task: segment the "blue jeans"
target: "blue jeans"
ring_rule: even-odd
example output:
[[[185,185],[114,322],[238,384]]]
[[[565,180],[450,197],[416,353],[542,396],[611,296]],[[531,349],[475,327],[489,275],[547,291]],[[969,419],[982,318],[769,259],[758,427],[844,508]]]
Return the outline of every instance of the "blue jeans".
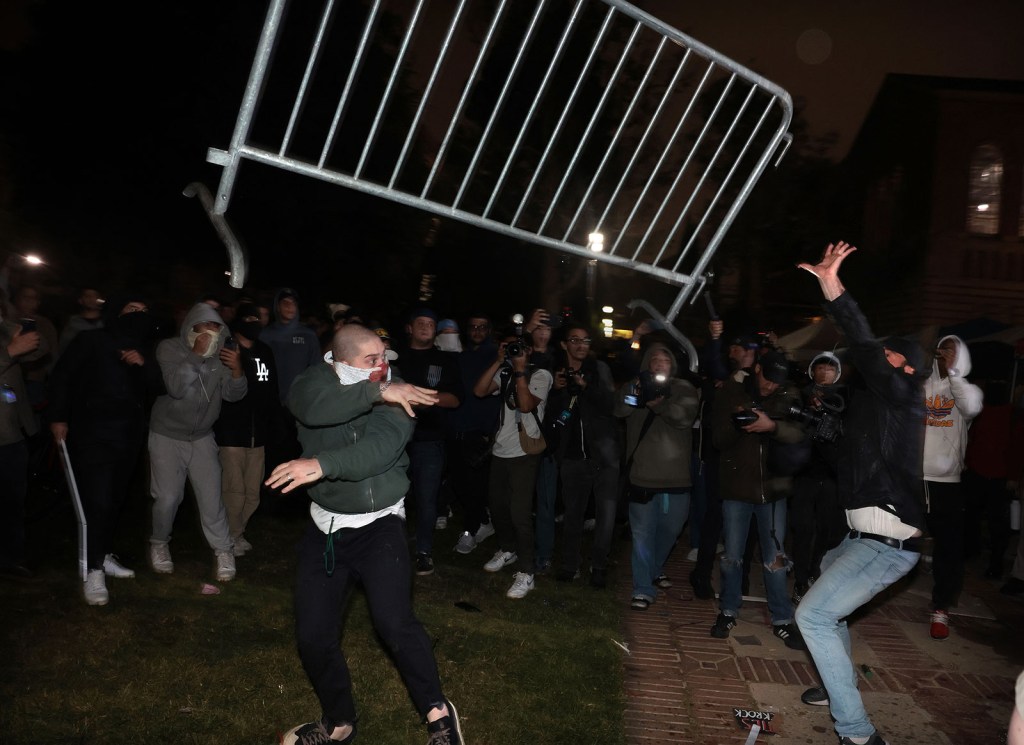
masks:
[[[687,520],[691,498],[689,491],[679,494],[657,493],[645,504],[631,502],[628,507],[632,541],[631,561],[633,580],[632,596],[639,596],[653,602],[656,595],[654,580],[661,572],[668,557]]]
[[[787,589],[787,570],[790,563],[784,552],[787,512],[785,498],[766,504],[755,504],[734,500],[722,500],[723,528],[725,551],[721,560],[722,589],[720,595],[720,612],[729,616],[737,616],[742,603],[742,562],[752,515],[756,519],[763,569],[763,576],[771,619],[773,625],[789,624],[793,618],[793,609]]]
[[[443,440],[411,441],[408,446],[410,461],[408,474],[410,479],[416,520],[415,539],[415,549],[416,553],[431,554],[436,520],[438,512],[438,502],[445,465],[445,444]]]
[[[918,553],[902,550],[868,539],[852,539],[848,537],[823,557],[821,575],[800,602],[796,614],[796,621],[828,694],[836,732],[841,737],[869,737],[876,732],[869,719],[857,687],[857,677],[851,654],[851,644],[846,617],[910,571],[920,558]]]

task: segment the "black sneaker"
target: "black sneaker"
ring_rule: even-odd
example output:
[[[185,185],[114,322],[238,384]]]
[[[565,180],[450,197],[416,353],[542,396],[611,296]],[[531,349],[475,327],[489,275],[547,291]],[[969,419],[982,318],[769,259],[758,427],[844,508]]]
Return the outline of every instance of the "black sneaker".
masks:
[[[461,726],[457,712],[450,700],[445,699],[449,714],[433,722],[428,722],[427,727],[429,737],[427,745],[463,745]]]
[[[828,694],[824,686],[817,686],[807,689],[801,696],[801,701],[807,705],[818,706],[828,706],[830,702]]]
[[[416,574],[422,576],[431,575],[434,571],[434,567],[431,556],[425,553],[417,553],[415,558],[416,570]]]
[[[784,641],[786,647],[796,650],[805,650],[806,646],[798,629],[794,623],[778,625],[773,626],[773,634]]]
[[[876,732],[871,737],[865,745],[889,745],[889,743]],[[848,737],[840,737],[840,745],[855,745],[852,739]]]
[[[735,627],[736,623],[736,618],[720,612],[715,622],[710,631],[710,636],[717,638],[724,639],[729,637],[731,629]]]
[[[709,577],[698,575],[692,570],[689,576],[689,580],[694,592],[695,597],[702,599],[712,599],[716,596]]]
[[[353,741],[356,734],[356,724],[352,723],[352,730],[348,736],[339,741],[330,739],[331,732],[327,730],[322,720],[297,726],[285,734],[281,739],[282,745],[342,745]]]

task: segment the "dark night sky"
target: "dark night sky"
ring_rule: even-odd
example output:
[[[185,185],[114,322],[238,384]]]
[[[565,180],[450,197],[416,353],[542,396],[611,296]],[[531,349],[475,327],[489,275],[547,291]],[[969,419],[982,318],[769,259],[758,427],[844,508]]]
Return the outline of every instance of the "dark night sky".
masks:
[[[17,217],[7,250],[47,253],[63,270],[60,278],[170,276],[178,287],[191,284],[225,288],[226,253],[196,201],[180,196],[185,185],[198,179],[214,189],[221,171],[205,162],[207,147],[227,147],[267,3],[253,0],[186,0],[157,4],[0,0],[0,86],[4,91],[0,132],[14,180],[10,209]],[[839,133],[836,158],[844,154],[886,72],[1024,79],[1024,54],[1018,41],[1024,25],[1024,4],[1016,0],[988,0],[979,3],[870,0],[851,4],[790,0],[783,4],[713,0],[643,0],[636,5],[755,70],[805,101],[811,134]],[[252,169],[245,198],[231,208],[247,220],[241,233],[252,253],[252,281],[258,285],[311,284],[311,264],[294,260],[301,247],[294,244],[311,204],[336,187]],[[351,193],[347,198],[353,209],[374,225],[423,217]],[[179,274],[174,264],[201,266],[198,273]],[[276,186],[261,194],[261,179]]]

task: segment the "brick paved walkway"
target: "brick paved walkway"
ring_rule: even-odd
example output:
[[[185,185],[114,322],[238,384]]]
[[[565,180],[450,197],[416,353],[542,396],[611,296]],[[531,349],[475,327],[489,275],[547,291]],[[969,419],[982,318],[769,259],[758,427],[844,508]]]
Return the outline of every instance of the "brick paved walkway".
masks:
[[[628,612],[624,634],[630,653],[625,658],[626,734],[630,745],[677,743],[700,745],[745,745],[749,734],[734,719],[734,708],[772,712],[774,737],[762,732],[756,742],[783,745],[790,743],[836,743],[827,707],[808,707],[798,700],[804,689],[819,682],[808,654],[788,649],[771,634],[764,602],[746,602],[730,638],[722,641],[708,635],[717,614],[717,600],[696,600],[687,580],[692,563],[685,561],[686,551],[677,549],[666,570],[675,584],[645,612]],[[982,579],[971,566],[960,608],[953,611],[950,639],[939,642],[928,637],[930,576],[922,572],[892,589],[884,602],[876,601],[850,622],[855,660],[861,668],[860,687],[874,724],[892,745],[995,745],[1004,742],[1016,675],[1024,666],[1024,600],[999,595],[999,582]],[[630,589],[627,553],[616,592],[627,605]],[[752,595],[761,592],[760,578],[751,573]]]

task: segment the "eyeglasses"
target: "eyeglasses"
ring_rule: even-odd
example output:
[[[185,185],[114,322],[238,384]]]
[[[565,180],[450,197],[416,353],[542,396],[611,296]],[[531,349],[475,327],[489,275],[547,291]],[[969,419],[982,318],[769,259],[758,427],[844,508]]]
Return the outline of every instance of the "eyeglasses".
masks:
[[[580,344],[590,346],[592,343],[592,339],[589,337],[582,338],[580,337],[569,337],[567,340],[568,343],[575,344]]]

